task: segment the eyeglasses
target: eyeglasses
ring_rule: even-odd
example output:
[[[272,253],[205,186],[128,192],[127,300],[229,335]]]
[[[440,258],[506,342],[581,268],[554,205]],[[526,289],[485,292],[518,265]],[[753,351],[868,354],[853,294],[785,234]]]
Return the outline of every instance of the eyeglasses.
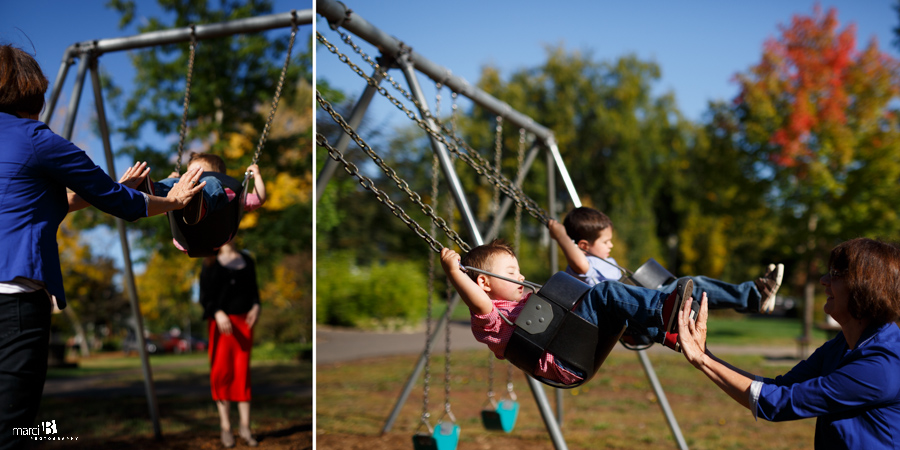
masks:
[[[846,275],[848,271],[847,269],[843,269],[839,270],[833,268],[828,271],[828,275],[832,278],[840,278]]]

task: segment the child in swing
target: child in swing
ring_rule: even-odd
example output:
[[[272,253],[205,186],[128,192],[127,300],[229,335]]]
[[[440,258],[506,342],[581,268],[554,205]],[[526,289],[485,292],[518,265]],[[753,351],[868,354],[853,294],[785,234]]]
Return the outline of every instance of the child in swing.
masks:
[[[235,196],[235,192],[222,185],[221,181],[214,176],[202,175],[199,183],[205,183],[201,196],[197,196],[183,211],[184,220],[189,226],[199,223],[207,213],[225,207]],[[226,167],[223,159],[217,155],[206,153],[192,152],[188,162],[187,170],[198,168],[207,173],[214,173],[225,174]],[[266,192],[263,180],[257,165],[253,164],[246,169],[252,173],[254,178],[254,189],[246,197],[244,208],[247,212],[252,211],[262,206],[266,200]],[[152,183],[153,191],[164,196],[179,179],[178,172],[173,172],[168,178]]]
[[[612,248],[613,224],[607,215],[593,208],[580,207],[568,212],[562,224],[552,219],[548,225],[551,237],[557,241],[568,263],[566,272],[592,286],[603,281],[616,281],[622,277],[619,269],[603,260],[609,261],[615,264],[615,260],[609,256]],[[698,299],[703,292],[708,294],[710,300],[709,309],[731,309],[744,313],[771,313],[774,307],[776,294],[783,280],[783,264],[770,264],[763,276],[755,280],[737,284],[732,284],[704,276],[690,276],[694,286],[692,296]],[[629,327],[622,338],[629,344],[647,343],[647,336],[641,334],[639,329]],[[658,288],[663,292],[672,292],[677,284],[673,281]]]
[[[478,341],[487,344],[497,358],[503,359],[506,347],[514,330],[513,323],[521,312],[530,293],[526,294],[523,286],[509,281],[472,271],[464,272],[462,266],[469,266],[515,280],[523,281],[515,253],[503,240],[496,240],[491,243],[475,247],[462,258],[453,249],[445,248],[441,251],[441,264],[451,283],[470,310],[472,331]],[[603,330],[618,329],[627,321],[631,327],[641,329],[655,341],[680,352],[677,336],[678,325],[677,318],[684,301],[689,301],[694,283],[689,279],[680,279],[675,290],[670,293],[612,282],[597,282],[584,296],[573,312]],[[549,352],[545,352],[538,362],[534,376],[569,385],[581,382],[587,375],[563,364]]]

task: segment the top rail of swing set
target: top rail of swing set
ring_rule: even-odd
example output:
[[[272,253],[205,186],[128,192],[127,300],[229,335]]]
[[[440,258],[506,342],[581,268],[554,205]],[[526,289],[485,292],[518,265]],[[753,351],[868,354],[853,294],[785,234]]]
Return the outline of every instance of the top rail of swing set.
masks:
[[[42,121],[49,122],[65,80],[69,66],[73,64],[74,60],[89,54],[95,57],[108,53],[186,42],[190,41],[193,33],[198,41],[219,38],[239,34],[247,34],[289,27],[295,23],[299,25],[312,24],[314,16],[313,9],[295,10],[283,13],[252,17],[223,22],[154,31],[131,36],[83,41],[71,44],[64,52],[61,63]]]
[[[389,35],[373,25],[337,0],[316,0],[316,12],[327,20],[332,27],[343,28],[373,45],[384,55],[396,59],[405,53],[416,70],[431,78],[434,82],[443,84],[453,91],[468,98],[476,104],[488,111],[503,117],[506,122],[523,129],[532,134],[547,147],[553,158],[574,206],[581,207],[581,202],[573,183],[560,154],[552,130],[536,122],[531,118],[517,111],[507,104],[471,84],[463,78],[452,74],[451,70],[435,63],[418,53],[398,39]]]
[[[328,20],[329,24],[345,29],[373,45],[384,55],[396,58],[405,53],[413,63],[415,69],[437,82],[441,83],[453,91],[468,98],[486,110],[503,117],[505,122],[510,123],[531,133],[541,140],[548,143],[554,142],[554,133],[549,129],[537,123],[531,118],[515,110],[508,104],[501,101],[471,84],[463,78],[452,74],[451,70],[435,63],[415,51],[401,41],[379,29],[339,1],[333,0],[316,0],[316,12]]]

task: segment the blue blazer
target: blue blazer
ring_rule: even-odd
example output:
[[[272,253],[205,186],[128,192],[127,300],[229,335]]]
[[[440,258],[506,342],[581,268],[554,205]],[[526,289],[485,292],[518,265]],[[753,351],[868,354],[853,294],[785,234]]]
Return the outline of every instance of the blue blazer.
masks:
[[[56,236],[59,225],[68,212],[67,187],[102,211],[130,221],[147,216],[146,200],[140,192],[125,187],[113,180],[78,147],[54,133],[42,122],[0,113],[0,282],[12,281],[15,277],[20,276],[44,282],[50,293],[56,296],[60,309],[66,306]]]

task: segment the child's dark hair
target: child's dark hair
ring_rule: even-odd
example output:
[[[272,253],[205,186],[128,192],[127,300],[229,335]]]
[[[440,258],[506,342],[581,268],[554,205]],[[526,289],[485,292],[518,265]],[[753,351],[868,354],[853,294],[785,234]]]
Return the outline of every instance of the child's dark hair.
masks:
[[[496,239],[489,243],[481,245],[473,248],[460,259],[463,266],[468,266],[487,271],[491,269],[490,264],[494,256],[505,253],[515,258],[515,253],[511,246],[501,239]],[[466,273],[473,281],[477,280],[478,273],[471,271]]]
[[[48,87],[48,81],[34,57],[22,50],[11,45],[0,45],[0,112],[16,115],[18,113],[39,114],[44,106],[44,95]]]
[[[612,222],[610,218],[603,213],[595,209],[586,207],[578,207],[568,213],[563,222],[567,234],[575,243],[585,240],[591,243],[600,237],[601,232],[607,228],[612,227]]]
[[[188,161],[188,165],[195,161],[201,161],[207,163],[214,172],[226,173],[226,166],[224,160],[220,156],[208,153],[204,153],[192,152]]]

